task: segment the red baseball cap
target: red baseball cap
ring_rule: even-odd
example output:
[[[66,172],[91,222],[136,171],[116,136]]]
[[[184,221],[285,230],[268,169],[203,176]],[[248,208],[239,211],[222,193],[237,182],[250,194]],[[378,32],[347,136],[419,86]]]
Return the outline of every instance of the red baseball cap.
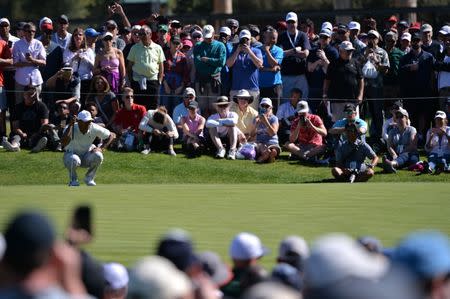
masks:
[[[53,25],[50,23],[44,23],[41,25],[41,29],[42,31],[47,30],[53,30]]]
[[[393,22],[397,23],[398,21],[397,17],[394,15],[390,16],[387,20],[389,22]]]

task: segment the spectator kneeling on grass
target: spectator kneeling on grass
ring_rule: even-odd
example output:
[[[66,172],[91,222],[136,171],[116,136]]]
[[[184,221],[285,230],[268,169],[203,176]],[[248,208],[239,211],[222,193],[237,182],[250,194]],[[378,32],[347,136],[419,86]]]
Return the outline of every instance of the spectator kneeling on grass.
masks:
[[[400,107],[396,114],[397,126],[392,129],[389,133],[387,144],[388,156],[383,156],[383,167],[385,171],[391,173],[396,172],[396,169],[400,169],[415,164],[419,161],[419,155],[417,149],[417,129],[409,125],[409,113],[404,109]]]
[[[96,186],[94,179],[98,168],[103,161],[103,152],[111,143],[115,138],[115,134],[104,128],[94,123],[91,115],[88,111],[84,110],[77,114],[79,115],[73,118],[68,126],[65,130],[61,141],[66,151],[63,159],[65,167],[68,169],[70,181],[68,186],[79,186],[76,170],[77,167],[84,167],[88,168],[85,178],[85,183],[89,186]],[[101,146],[97,147],[93,145],[93,141],[98,138],[104,141]]]
[[[155,110],[148,110],[148,111],[141,121],[139,125],[139,129],[145,132],[149,133],[148,142],[145,146],[144,150],[140,152],[145,155],[150,153],[151,149],[164,151],[167,154],[173,156],[177,156],[173,148],[174,140],[178,138],[178,132],[176,126],[171,117],[167,114],[167,110],[164,106],[160,106]]]
[[[256,136],[256,144],[257,142],[256,151],[257,163],[274,162],[276,158],[280,153],[281,149],[278,143],[278,138],[277,134],[279,126],[278,119],[272,112],[272,103],[271,99],[267,98],[262,98],[260,104],[259,114],[254,120],[254,126],[252,136]]]
[[[347,124],[345,129],[346,131],[347,139],[338,149],[336,153],[336,166],[332,170],[332,174],[337,180],[344,181],[348,180],[349,182],[358,181],[362,182],[369,180],[374,174],[374,167],[378,161],[378,157],[369,145],[364,141],[358,138],[359,132],[355,124]],[[371,159],[371,162],[366,164],[364,162],[366,158]]]

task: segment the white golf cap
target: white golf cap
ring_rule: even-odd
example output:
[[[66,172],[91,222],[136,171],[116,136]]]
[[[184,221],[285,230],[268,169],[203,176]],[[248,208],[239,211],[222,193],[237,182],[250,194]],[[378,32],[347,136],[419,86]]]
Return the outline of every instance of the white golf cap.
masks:
[[[231,243],[229,250],[230,255],[233,259],[240,260],[247,260],[260,258],[268,253],[268,251],[262,244],[260,239],[255,235],[250,233],[242,232],[235,236]]]
[[[103,270],[104,278],[109,287],[114,290],[118,290],[123,288],[127,286],[129,281],[129,278],[127,269],[122,265],[118,263],[108,263],[103,265]]]
[[[434,118],[437,119],[435,118],[440,118],[445,119],[447,116],[445,112],[443,111],[437,111]]]
[[[113,34],[112,33],[107,31],[108,32],[106,32],[102,35],[102,39],[103,39],[109,36],[113,38]]]
[[[8,23],[6,24],[10,25],[10,23],[8,19],[6,18],[1,18],[0,20],[0,24],[4,23]]]
[[[268,106],[273,107],[272,102],[270,98],[262,98],[260,102],[260,106],[265,105],[263,104],[268,105],[270,105]]]
[[[361,28],[360,23],[359,23],[355,21],[352,21],[348,23],[348,26],[349,30],[360,30]]]
[[[131,29],[134,30],[140,30],[142,26],[140,25],[133,25]]]
[[[354,48],[352,43],[349,41],[344,41],[339,45],[339,49],[344,50],[355,50],[355,48]]]
[[[82,121],[85,122],[93,121],[93,119],[90,112],[86,110],[83,110],[78,113],[77,119]]]
[[[380,33],[379,35],[378,31],[374,30],[369,30],[367,34],[367,36],[372,36],[370,35],[374,36],[379,39],[380,37]]]
[[[439,33],[443,35],[447,35],[450,34],[450,26],[448,25],[444,25],[439,31]]]
[[[242,30],[239,34],[239,39],[245,38],[250,39],[251,39],[251,34],[249,30],[244,30],[246,29]]]
[[[297,22],[298,20],[297,14],[294,12],[289,12],[286,16],[285,22],[286,20],[286,22],[290,21],[294,21]]]
[[[307,102],[303,100],[298,102],[296,108],[298,113],[302,113],[309,112],[309,107],[308,102]]]
[[[213,37],[214,33],[214,27],[211,25],[205,25],[203,28],[202,34],[204,38],[208,39]]]
[[[327,22],[322,23],[321,29],[324,30],[322,29],[327,29],[331,31],[333,30],[333,26],[330,22],[326,21]]]
[[[406,32],[402,34],[401,39],[402,40],[406,40],[411,41],[411,34],[407,32]]]
[[[231,36],[231,29],[229,27],[225,26],[224,26],[220,28],[219,33],[223,33],[229,36]]]

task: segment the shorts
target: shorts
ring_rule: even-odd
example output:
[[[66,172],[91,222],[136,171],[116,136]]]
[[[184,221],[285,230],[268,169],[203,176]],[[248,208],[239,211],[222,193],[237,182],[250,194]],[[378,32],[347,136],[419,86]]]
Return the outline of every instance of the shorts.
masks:
[[[0,87],[0,111],[6,111],[6,110],[8,107],[7,103],[6,92],[4,88],[5,87]]]

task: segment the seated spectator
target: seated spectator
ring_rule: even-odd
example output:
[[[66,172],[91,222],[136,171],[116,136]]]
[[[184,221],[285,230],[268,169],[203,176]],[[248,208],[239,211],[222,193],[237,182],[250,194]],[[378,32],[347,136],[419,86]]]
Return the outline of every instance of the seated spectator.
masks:
[[[240,130],[239,135],[240,138],[239,143],[245,143],[249,139],[252,132],[254,119],[258,116],[258,112],[250,105],[254,100],[253,96],[247,91],[247,90],[243,89],[238,91],[233,100],[236,104],[232,105],[231,111],[235,112],[238,116],[238,122],[236,126]]]
[[[256,151],[257,163],[273,163],[280,153],[281,149],[278,142],[278,138],[277,134],[279,126],[278,119],[274,114],[273,116],[272,108],[273,110],[272,101],[268,98],[262,98],[260,104],[260,108],[259,115],[254,119],[252,135],[252,140],[255,135],[256,137],[256,144],[257,142]]]
[[[324,143],[324,139],[327,135],[327,131],[320,117],[309,113],[309,107],[307,101],[300,101],[297,105],[297,117],[292,121],[291,133],[289,142],[285,144],[286,149],[293,155],[301,159],[309,161],[317,160],[317,157],[323,153],[326,147]]]
[[[92,102],[88,102],[85,106],[85,110],[89,111],[93,119],[93,121],[92,122],[104,128],[106,127],[101,117],[98,116],[98,107],[96,103]]]
[[[437,111],[435,115],[435,126],[428,130],[426,142],[425,147],[428,153],[428,160],[429,168],[426,170],[431,173],[431,172],[435,171],[435,174],[439,174],[443,171],[450,172],[449,162],[450,164],[450,128],[448,125],[448,121],[445,112],[441,111]]]
[[[289,141],[290,131],[292,123],[296,116],[296,111],[298,103],[302,97],[302,91],[296,87],[291,90],[290,101],[284,103],[280,105],[276,114],[277,118],[279,119],[280,127],[278,134],[279,138],[280,144],[284,144]]]
[[[392,128],[396,126],[396,114],[400,107],[402,107],[402,103],[401,101],[397,101],[391,106],[390,111],[390,112],[392,116],[391,118],[386,119],[383,125],[382,136],[383,140],[387,145],[388,136],[389,138],[389,133]],[[409,121],[407,125],[410,125]]]
[[[300,237],[295,235],[291,235],[283,239],[280,243],[278,252],[277,263],[288,264],[292,266],[300,272],[303,273],[304,269],[304,264],[306,260],[309,256],[309,249],[308,245],[304,239]]]
[[[216,158],[221,159],[225,157],[226,151],[223,143],[228,144],[229,150],[227,158],[233,160],[236,158],[236,150],[238,138],[238,127],[237,129],[238,115],[234,112],[230,112],[230,102],[226,96],[221,96],[217,98],[216,105],[217,113],[210,116],[206,122],[206,126],[208,129],[210,138],[216,149],[217,149]]]
[[[191,101],[195,101],[196,99],[196,94],[194,89],[189,87],[188,87],[184,90],[183,95],[183,102],[176,106],[174,110],[173,109],[173,114],[172,119],[173,117],[174,122],[177,126],[179,133],[182,133],[183,129],[182,130],[181,119],[184,117],[188,115],[188,106]]]
[[[343,111],[346,116],[345,118],[340,120],[336,121],[332,128],[328,132],[329,134],[334,135],[338,137],[339,142],[343,142],[346,138],[346,129],[345,129],[348,124],[354,123],[358,130],[358,135],[360,139],[365,141],[365,134],[368,128],[367,123],[363,120],[357,117],[357,110],[354,104],[345,104]]]
[[[89,95],[87,98],[87,102],[94,102],[97,106],[104,124],[108,127],[112,124],[115,114],[119,107],[119,104],[115,94],[111,91],[110,86],[108,82],[105,77],[99,75],[95,75],[93,79],[91,85]]]
[[[79,77],[74,75],[72,67],[62,67],[57,73],[52,76],[46,81],[45,86],[46,90],[50,91],[50,96],[46,100],[46,104],[49,109],[52,115],[55,111],[56,107],[55,106],[61,103],[69,104],[74,101],[79,101],[80,97],[80,81]]]
[[[118,137],[118,141],[117,150],[125,149],[127,151],[133,151],[143,142],[142,137],[143,139],[142,133],[139,129],[139,124],[140,122],[147,112],[144,106],[140,105],[134,103],[134,90],[125,86],[122,97],[124,105],[116,114],[113,125],[114,130]]]
[[[416,128],[411,126],[408,124],[409,116],[408,112],[400,107],[396,114],[397,126],[390,130],[387,144],[388,152],[388,156],[383,156],[383,166],[386,172],[392,173],[399,169],[415,164],[419,161],[419,155],[417,151],[417,133]]]
[[[59,105],[58,103],[56,110],[56,114],[50,115],[50,123],[54,125],[59,137],[60,137],[61,139],[64,128],[69,124],[71,115],[70,117],[69,105],[65,103],[60,103]]]
[[[146,114],[142,119],[139,125],[139,129],[143,131],[148,133],[148,144],[146,144],[144,150],[140,153],[147,155],[153,150],[160,150],[167,154],[172,156],[176,156],[173,146],[174,140],[179,137],[177,129],[171,117],[167,113],[167,111],[164,106],[160,106],[155,110],[148,110]]]
[[[358,138],[359,130],[355,124],[351,123],[352,124],[347,124],[345,128],[347,139],[336,151],[336,166],[332,170],[332,175],[339,181],[349,181],[352,183],[355,181],[360,182],[364,182],[370,179],[374,174],[373,168],[375,167],[378,161],[378,157],[369,145],[364,141]],[[367,158],[371,159],[371,163],[365,164],[364,162]]]
[[[49,124],[49,112],[45,104],[37,100],[37,93],[36,88],[32,87],[27,89],[24,94],[24,101],[16,106],[12,118],[12,127],[10,137],[11,143],[4,136],[3,141],[3,145],[7,151],[20,151],[21,146],[31,149],[31,153],[36,153],[48,146],[51,150],[61,150],[60,138],[55,130],[53,125]]]
[[[193,157],[200,155],[201,146],[205,143],[204,138],[203,131],[205,124],[205,118],[198,113],[198,103],[195,101],[190,101],[188,105],[188,115],[181,118],[181,124],[183,131],[183,145],[187,152],[188,156]]]

